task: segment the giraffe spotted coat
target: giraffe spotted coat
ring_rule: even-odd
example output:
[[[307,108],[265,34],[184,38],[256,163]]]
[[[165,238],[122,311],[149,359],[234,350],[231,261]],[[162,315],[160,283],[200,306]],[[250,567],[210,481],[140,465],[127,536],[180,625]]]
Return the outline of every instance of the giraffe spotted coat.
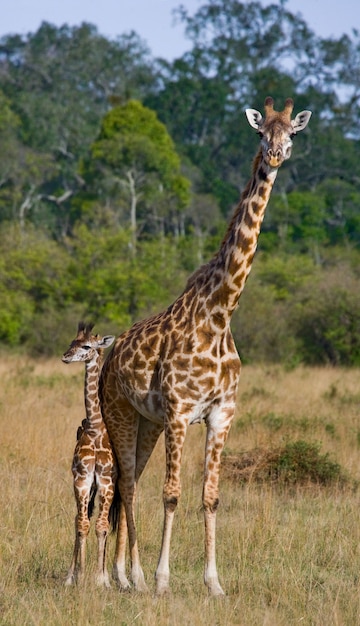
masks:
[[[206,436],[203,491],[203,501],[205,528],[205,560],[204,581],[212,595],[224,594],[218,579],[215,554],[215,535],[216,515],[219,499],[219,480],[220,458],[234,414],[240,369],[240,360],[230,331],[230,322],[250,271],[264,214],[279,167],[291,154],[293,136],[308,124],[310,111],[303,111],[292,120],[293,101],[288,99],[282,112],[275,111],[272,98],[265,100],[265,117],[252,108],[246,111],[248,121],[261,137],[260,147],[254,161],[251,177],[242,195],[217,254],[190,277],[183,293],[165,311],[137,323],[119,337],[105,362],[100,381],[100,394],[103,414],[120,466],[119,483],[122,501],[122,507],[114,568],[114,574],[122,589],[130,586],[125,567],[126,522],[129,538],[131,566],[131,580],[137,590],[144,592],[147,588],[140,563],[134,513],[137,482],[161,432],[165,431],[166,473],[163,490],[164,520],[161,550],[156,573],[156,594],[161,595],[169,590],[169,567],[170,543],[174,512],[181,492],[180,471],[183,446],[188,426],[201,422],[206,423]]]

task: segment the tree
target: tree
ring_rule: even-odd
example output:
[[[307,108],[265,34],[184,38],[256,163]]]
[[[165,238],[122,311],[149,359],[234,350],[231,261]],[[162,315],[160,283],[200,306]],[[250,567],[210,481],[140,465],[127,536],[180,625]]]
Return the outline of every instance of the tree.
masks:
[[[36,33],[23,37],[18,35],[3,37],[0,42],[0,87],[8,98],[21,123],[18,134],[25,150],[38,155],[41,160],[51,161],[54,165],[50,179],[47,174],[41,179],[41,167],[37,168],[36,180],[29,181],[29,188],[36,197],[38,216],[47,215],[49,224],[57,237],[63,237],[71,231],[71,200],[84,184],[78,170],[79,159],[85,155],[98,132],[101,118],[108,109],[110,97],[126,98],[130,95],[142,96],[154,79],[147,48],[133,32],[110,42],[98,33],[96,27],[85,23],[78,27],[63,26],[58,28],[44,21]],[[33,202],[33,197],[27,200]]]
[[[313,190],[327,177],[352,176],[353,184],[358,185],[353,174],[357,167],[360,145],[354,139],[358,137],[359,72],[355,70],[360,48],[358,35],[342,38],[338,41],[323,40],[312,32],[304,21],[287,10],[286,1],[264,6],[259,2],[240,2],[236,0],[211,0],[203,3],[192,17],[182,6],[177,13],[192,44],[191,50],[172,63],[162,63],[158,92],[147,97],[146,103],[158,112],[160,119],[166,124],[178,147],[202,172],[203,176],[196,190],[202,193],[210,193],[216,197],[225,216],[238,197],[238,189],[243,187],[248,177],[249,157],[255,151],[255,139],[247,133],[243,113],[247,106],[261,109],[266,95],[276,95],[276,105],[282,106],[285,99],[291,95],[294,99],[296,108],[314,110],[314,115],[308,132],[297,138],[297,148],[291,161],[281,172],[280,184],[284,195],[300,187]],[[349,93],[351,97],[347,105],[344,100]]]
[[[191,18],[183,7],[179,9],[178,16],[185,25],[186,33],[193,45],[193,49],[172,64],[163,64],[161,70],[162,79],[158,93],[149,95],[145,102],[157,111],[161,120],[165,123],[178,146],[203,171],[203,179],[198,192],[215,194],[225,216],[238,196],[238,188],[245,185],[248,177],[249,159],[255,148],[255,141],[246,130],[244,111],[247,105],[261,109],[266,95],[275,94],[280,107],[289,95],[294,95],[307,85],[305,66],[316,52],[318,41],[304,23],[285,9],[285,4],[264,7],[258,2],[240,2],[236,0],[211,0],[200,7]],[[301,138],[296,157],[288,167],[296,175],[302,145],[307,141]],[[305,108],[311,108],[307,101]],[[298,107],[304,103],[297,102]]]
[[[21,121],[11,108],[11,103],[0,90],[0,141],[2,148],[0,156],[0,209],[1,221],[14,219],[19,221],[21,228],[23,230],[28,212],[36,210],[41,198],[40,188],[42,184],[52,176],[55,168],[51,156],[45,153],[41,154],[26,146],[20,141],[21,127]]]
[[[190,200],[189,181],[181,174],[180,159],[175,150],[173,142],[165,127],[157,118],[155,113],[142,105],[139,101],[131,100],[126,104],[114,107],[103,119],[99,136],[92,145],[89,159],[85,163],[83,174],[89,185],[90,190],[99,198],[104,206],[111,206],[115,213],[119,204],[126,202],[130,216],[130,224],[132,235],[132,252],[136,252],[136,243],[140,218],[142,228],[149,232],[157,232],[177,228],[181,212]]]

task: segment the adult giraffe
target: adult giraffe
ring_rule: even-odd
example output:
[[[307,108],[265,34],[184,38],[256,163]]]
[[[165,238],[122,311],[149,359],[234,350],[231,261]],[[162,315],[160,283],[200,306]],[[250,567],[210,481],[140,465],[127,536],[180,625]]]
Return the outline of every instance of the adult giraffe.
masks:
[[[156,572],[156,594],[161,595],[169,590],[169,548],[174,514],[180,494],[180,470],[182,453],[187,427],[191,424],[205,422],[207,427],[203,490],[203,502],[205,525],[205,564],[204,581],[212,595],[224,595],[218,579],[215,555],[215,532],[220,462],[220,458],[234,414],[240,369],[240,361],[230,330],[230,321],[250,271],[264,214],[279,167],[291,155],[292,137],[307,126],[312,112],[303,110],[292,121],[293,100],[287,98],[283,112],[274,111],[274,100],[269,96],[265,101],[265,118],[255,109],[246,109],[247,120],[261,137],[260,148],[254,160],[251,177],[242,195],[218,252],[189,279],[184,291],[169,308],[157,315],[137,323],[119,337],[104,364],[100,381],[100,393],[103,415],[120,467],[119,484],[123,507],[120,518],[117,552],[113,572],[123,588],[130,586],[125,571],[126,514],[131,560],[131,579],[136,589],[143,592],[147,589],[139,559],[134,513],[137,482],[161,432],[165,429],[166,475],[163,489],[164,521],[161,551]]]

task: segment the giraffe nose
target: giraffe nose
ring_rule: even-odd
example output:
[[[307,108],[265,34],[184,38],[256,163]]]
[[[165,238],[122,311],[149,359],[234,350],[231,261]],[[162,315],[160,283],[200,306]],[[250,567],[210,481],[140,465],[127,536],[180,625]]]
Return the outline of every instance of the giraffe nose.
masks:
[[[281,149],[280,148],[276,149],[269,148],[268,151],[268,155],[271,159],[272,158],[280,159],[282,155]]]

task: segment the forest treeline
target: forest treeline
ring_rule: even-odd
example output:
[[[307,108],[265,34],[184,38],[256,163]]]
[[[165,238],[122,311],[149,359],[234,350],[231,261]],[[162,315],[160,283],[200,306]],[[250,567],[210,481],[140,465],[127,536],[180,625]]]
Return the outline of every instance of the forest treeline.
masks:
[[[300,17],[288,11],[286,1],[264,7],[261,3],[232,0],[207,0],[190,16],[182,6],[176,12],[189,40],[189,51],[172,62],[153,58],[146,45],[134,31],[108,40],[92,24],[56,27],[44,21],[36,33],[3,35],[0,42],[0,343],[5,349],[26,350],[35,354],[60,354],[81,317],[96,322],[99,332],[119,333],[136,320],[167,306],[181,292],[190,273],[215,253],[240,194],[248,179],[259,140],[248,125],[243,111],[248,107],[262,110],[265,96],[272,95],[279,110],[288,96],[295,100],[295,112],[309,108],[313,113],[308,129],[296,137],[292,157],[280,170],[262,228],[254,266],[233,321],[234,336],[243,361],[297,362],[360,365],[360,34],[356,30],[337,39],[322,39]]]

